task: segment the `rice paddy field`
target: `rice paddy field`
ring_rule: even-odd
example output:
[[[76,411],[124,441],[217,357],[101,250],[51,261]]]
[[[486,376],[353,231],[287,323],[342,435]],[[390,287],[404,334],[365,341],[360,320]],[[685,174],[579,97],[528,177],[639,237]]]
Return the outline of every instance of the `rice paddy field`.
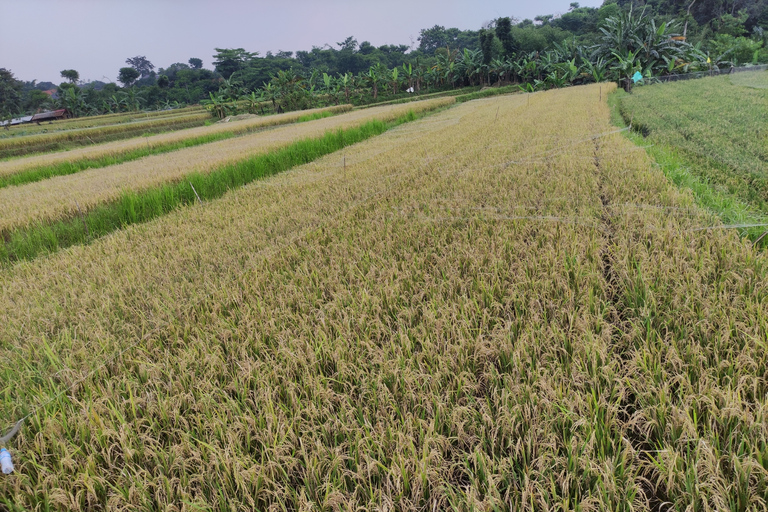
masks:
[[[7,205],[0,214],[0,234],[35,223],[48,222],[86,211],[100,204],[116,200],[127,191],[140,191],[178,180],[192,173],[204,173],[259,153],[265,153],[298,140],[316,138],[327,132],[360,125],[370,120],[390,120],[406,113],[438,108],[455,102],[454,98],[441,98],[403,105],[396,105],[367,109],[305,123],[296,124],[193,147],[184,150],[161,154],[102,168],[88,169],[77,173],[19,186],[0,188],[0,203]]]
[[[138,121],[83,128],[77,128],[5,138],[0,139],[0,159],[53,151],[70,149],[74,147],[93,145],[98,143],[150,134],[201,126],[210,119],[210,114],[202,111],[188,113],[174,114],[163,117],[156,117]]]
[[[719,217],[698,207],[692,194],[671,184],[655,162],[611,124],[604,84],[469,101],[389,129],[382,134],[293,169],[233,190],[214,201],[179,208],[150,222],[132,225],[92,242],[0,269],[0,416],[10,428],[20,417],[27,419],[10,445],[17,472],[0,478],[0,506],[10,510],[611,510],[765,510],[768,491],[768,283],[765,254],[732,230],[717,229]],[[17,210],[21,197],[2,201]]]
[[[65,152],[45,153],[0,162],[0,187],[30,182],[54,176],[74,173],[87,168],[101,167],[154,154],[229,138],[274,126],[333,115],[349,111],[351,106],[344,105],[332,107],[300,111],[228,122],[217,123],[212,125],[180,130],[144,137],[137,137],[74,149]]]
[[[659,86],[639,87],[630,95],[622,97],[620,106],[624,119],[643,134],[649,143],[664,147],[681,159],[692,175],[709,184],[716,189],[741,201],[764,214],[768,213],[768,98],[768,71],[754,71],[710,78],[672,83]]]
[[[43,121],[39,124],[35,123],[24,124],[12,126],[7,130],[0,131],[0,139],[44,132],[50,132],[74,129],[134,122],[156,118],[162,118],[186,115],[192,113],[201,113],[205,108],[197,105],[175,109],[145,112],[126,112],[83,117],[65,120],[60,120],[53,122]]]

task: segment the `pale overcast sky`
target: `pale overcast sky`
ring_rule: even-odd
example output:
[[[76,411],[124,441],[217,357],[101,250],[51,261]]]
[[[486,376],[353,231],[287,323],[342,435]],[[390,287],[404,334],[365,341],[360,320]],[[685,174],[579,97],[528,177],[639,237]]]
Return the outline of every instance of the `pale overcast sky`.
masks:
[[[195,57],[201,58],[206,68],[212,68],[214,48],[243,48],[263,54],[267,52],[309,50],[314,46],[334,45],[352,34],[360,42],[367,40],[376,46],[387,44],[418,45],[417,38],[421,29],[439,25],[476,30],[490,20],[504,16],[531,18],[539,14],[555,14],[567,12],[571,0],[474,0],[271,0],[0,0],[0,66],[11,70],[17,79],[61,82],[60,70],[77,69],[82,80],[115,80],[119,69],[129,57],[144,55],[158,68]],[[598,7],[602,0],[582,0],[581,6]]]

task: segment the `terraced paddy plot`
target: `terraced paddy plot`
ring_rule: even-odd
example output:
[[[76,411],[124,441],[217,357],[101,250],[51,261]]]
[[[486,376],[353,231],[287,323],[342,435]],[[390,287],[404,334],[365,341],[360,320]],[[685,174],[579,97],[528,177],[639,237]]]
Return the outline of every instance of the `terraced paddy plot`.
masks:
[[[258,154],[262,154],[300,140],[318,138],[327,132],[361,125],[370,120],[392,120],[409,112],[427,111],[454,103],[454,98],[440,98],[403,105],[396,105],[367,109],[332,117],[221,141],[166,154],[157,155],[109,167],[83,171],[75,174],[20,186],[0,189],[0,201],[9,207],[0,216],[0,232],[6,232],[38,222],[46,222],[72,216],[97,205],[116,200],[128,191],[141,191],[166,183],[175,182],[192,173],[205,173],[223,166]]]
[[[49,132],[108,125],[124,123],[175,116],[204,112],[204,108],[196,105],[177,109],[145,112],[125,112],[83,117],[56,121],[52,123],[48,122],[23,124],[12,126],[7,130],[0,131],[0,139],[20,136],[42,132]]]
[[[175,131],[139,138],[134,138],[75,149],[65,152],[42,154],[0,162],[0,184],[3,177],[11,181],[8,177],[24,173],[49,170],[53,174],[68,174],[66,165],[79,170],[79,165],[95,167],[101,167],[100,163],[104,160],[124,158],[131,153],[146,150],[148,153],[161,148],[173,147],[185,143],[196,145],[219,137],[240,135],[268,127],[296,122],[305,118],[310,119],[314,116],[347,112],[352,108],[347,105],[293,112],[229,122]]]
[[[692,174],[764,212],[768,212],[768,123],[768,72],[761,71],[646,87],[637,88],[632,95],[621,99],[622,116],[645,134],[650,143],[659,144],[681,155]]]
[[[195,126],[200,126],[210,119],[210,114],[203,112],[194,112],[186,114],[163,117],[129,123],[109,125],[44,133],[0,139],[0,158],[4,158],[57,150],[138,136],[143,134],[188,128]]]
[[[8,318],[0,326],[0,417],[16,419],[33,412],[13,444],[18,476],[0,479],[0,500],[25,508],[267,509],[528,510],[754,509],[763,506],[768,476],[766,445],[766,258],[728,231],[693,231],[715,220],[669,183],[643,152],[615,132],[598,85],[465,103],[296,169],[237,190],[203,207],[189,207],[98,241],[7,269],[0,276],[0,308]]]

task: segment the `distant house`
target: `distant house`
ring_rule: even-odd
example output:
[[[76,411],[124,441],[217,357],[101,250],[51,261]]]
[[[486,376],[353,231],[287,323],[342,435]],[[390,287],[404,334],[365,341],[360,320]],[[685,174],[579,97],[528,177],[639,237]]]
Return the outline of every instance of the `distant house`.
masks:
[[[34,122],[39,123],[45,121],[51,121],[64,119],[68,119],[70,116],[66,109],[59,109],[59,110],[43,112],[36,114],[31,118],[30,122]]]

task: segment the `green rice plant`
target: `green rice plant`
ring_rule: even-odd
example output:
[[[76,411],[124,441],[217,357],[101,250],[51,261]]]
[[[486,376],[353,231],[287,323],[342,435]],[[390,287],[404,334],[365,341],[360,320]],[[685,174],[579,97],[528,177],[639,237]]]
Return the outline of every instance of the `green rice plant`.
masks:
[[[764,213],[768,213],[768,133],[765,129],[765,120],[768,115],[768,73],[764,72],[741,73],[747,78],[740,79],[724,76],[637,88],[632,95],[621,96],[618,107],[624,121],[646,137],[648,143],[660,146],[681,161],[694,177],[708,184],[720,194],[730,196]],[[746,79],[750,80],[752,87],[739,85]]]

